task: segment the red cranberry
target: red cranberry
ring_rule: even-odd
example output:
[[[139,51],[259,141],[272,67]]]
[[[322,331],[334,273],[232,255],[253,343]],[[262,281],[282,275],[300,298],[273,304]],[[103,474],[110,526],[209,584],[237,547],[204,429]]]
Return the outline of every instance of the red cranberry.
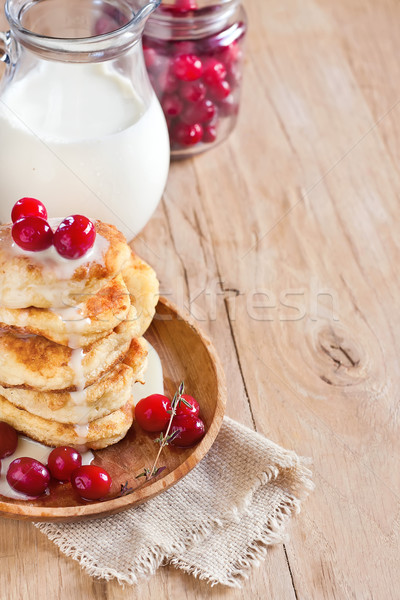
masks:
[[[88,500],[98,500],[106,496],[110,489],[112,482],[110,475],[101,467],[94,465],[85,465],[74,470],[71,475],[71,480],[72,486],[81,498]]]
[[[84,255],[94,244],[96,236],[96,232],[93,223],[87,217],[80,215],[72,215],[63,220],[57,229],[54,235],[54,245],[58,253],[65,258],[70,259],[76,259]]]
[[[189,146],[194,145],[201,141],[203,133],[203,129],[201,124],[197,123],[190,125],[183,123],[177,123],[173,128],[171,133],[173,141],[180,145]]]
[[[220,101],[228,97],[231,92],[231,89],[228,82],[224,80],[220,80],[212,83],[209,87],[209,91],[210,95],[214,101]]]
[[[225,66],[221,62],[214,58],[209,58],[204,62],[203,67],[203,79],[206,83],[210,85],[217,84],[225,78],[227,72]]]
[[[182,82],[180,88],[180,93],[184,100],[192,102],[196,102],[200,101],[204,99],[206,94],[206,87],[201,81],[197,80],[192,82]]]
[[[240,60],[241,56],[241,52],[239,44],[237,40],[235,40],[228,45],[222,48],[218,51],[218,55],[221,60],[227,66],[231,64]]]
[[[217,130],[215,126],[216,125],[208,125],[204,127],[203,137],[202,141],[205,143],[212,143],[216,140],[217,136]]]
[[[172,94],[178,89],[179,83],[173,73],[167,70],[168,71],[160,71],[157,79],[156,88],[159,92],[160,97],[165,94]]]
[[[216,106],[209,100],[205,99],[199,102],[187,104],[182,113],[181,118],[182,122],[191,125],[197,123],[207,123],[211,121],[214,117],[216,113]]]
[[[187,11],[192,10],[197,10],[198,8],[197,0],[175,0],[175,4],[174,5],[177,10]]]
[[[33,252],[45,250],[51,246],[53,242],[53,233],[47,221],[37,216],[27,216],[15,222],[12,228],[12,236],[15,243],[24,250]]]
[[[197,0],[175,0],[175,2],[173,5],[165,6],[162,5],[162,9],[166,11],[179,14],[180,13],[184,13],[188,12],[192,10],[198,10]]]
[[[162,107],[165,114],[170,117],[174,117],[180,114],[184,105],[177,95],[168,94],[163,97],[162,102]]]
[[[185,415],[189,414],[194,416],[198,416],[200,409],[198,402],[191,396],[183,393],[182,398],[192,406],[188,407],[183,401],[179,402],[178,407],[177,405],[175,416]]]
[[[50,481],[50,474],[48,470],[43,464],[36,460],[28,457],[16,458],[9,466],[6,478],[8,483],[15,490],[30,496],[36,497],[44,493]]]
[[[203,422],[199,417],[190,415],[175,416],[172,422],[170,433],[172,434],[177,431],[179,432],[170,443],[175,446],[180,447],[189,447],[199,442],[205,434],[205,427]]]
[[[40,217],[45,220],[47,220],[47,211],[43,203],[38,200],[34,198],[28,197],[24,197],[17,201],[14,206],[11,214],[12,222],[14,223],[22,218],[29,216],[35,216]]]
[[[172,64],[173,71],[176,77],[181,80],[186,81],[193,81],[200,78],[202,71],[202,63],[198,56],[191,54],[184,54],[175,57]]]
[[[0,459],[6,458],[14,453],[17,447],[18,443],[18,436],[16,430],[5,422],[0,422]]]
[[[140,400],[135,407],[135,418],[140,427],[146,431],[151,432],[155,432],[162,431],[166,426],[170,418],[171,405],[170,401],[166,396],[159,394],[153,394]]]
[[[79,452],[73,448],[64,446],[56,448],[51,452],[48,458],[48,467],[52,476],[56,479],[62,481],[69,481],[71,477],[71,473],[77,468],[81,466],[82,458]]]

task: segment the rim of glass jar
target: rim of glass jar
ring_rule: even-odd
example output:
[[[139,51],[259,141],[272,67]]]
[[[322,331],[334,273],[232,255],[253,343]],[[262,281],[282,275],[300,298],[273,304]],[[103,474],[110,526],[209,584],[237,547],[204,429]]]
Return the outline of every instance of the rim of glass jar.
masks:
[[[230,18],[235,12],[241,4],[241,0],[215,0],[201,8],[183,13],[178,13],[166,10],[162,10],[163,5],[151,16],[146,25],[145,34],[151,37],[157,37],[161,39],[198,39],[218,32],[228,23]],[[165,4],[166,8],[172,4]]]
[[[132,17],[128,22],[112,31],[98,35],[83,37],[53,37],[40,34],[24,27],[21,22],[21,18],[26,11],[42,0],[6,0],[4,10],[14,38],[24,47],[46,57],[65,62],[91,62],[97,60],[106,60],[118,56],[138,41],[141,37],[146,20],[150,15],[160,4],[162,0],[147,0],[146,4],[135,13],[130,5]]]

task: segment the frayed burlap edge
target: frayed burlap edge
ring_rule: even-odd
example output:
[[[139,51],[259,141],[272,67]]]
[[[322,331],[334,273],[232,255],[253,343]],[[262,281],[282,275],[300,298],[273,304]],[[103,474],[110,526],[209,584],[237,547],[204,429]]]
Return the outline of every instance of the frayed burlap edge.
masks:
[[[227,569],[225,576],[217,579],[211,574],[199,569],[194,565],[189,564],[180,558],[172,558],[168,563],[197,578],[206,581],[213,586],[220,584],[230,587],[241,588],[244,580],[249,578],[250,572],[254,566],[258,566],[265,559],[270,546],[287,541],[288,535],[285,530],[292,516],[300,512],[302,503],[314,489],[314,484],[311,479],[312,471],[305,466],[310,464],[310,459],[299,458],[298,470],[300,475],[299,482],[303,487],[298,496],[287,494],[278,505],[273,515],[268,517],[261,532],[248,546],[240,559]],[[278,472],[271,478],[272,474],[262,473],[263,485],[277,478]],[[249,508],[253,496],[259,485],[255,485],[248,499],[248,503],[245,510]]]
[[[135,558],[135,563],[124,574],[110,568],[98,567],[95,559],[87,552],[73,546],[63,538],[62,531],[54,532],[51,523],[36,523],[35,526],[51,540],[67,556],[77,561],[90,576],[108,581],[115,579],[122,585],[126,584],[135,585],[142,579],[154,574],[159,567],[170,564],[199,579],[207,581],[212,586],[219,584],[237,588],[241,587],[243,580],[248,579],[251,568],[265,559],[269,546],[285,541],[286,537],[285,529],[291,517],[301,511],[301,503],[315,487],[311,479],[312,472],[306,467],[309,461],[294,455],[295,459],[293,466],[297,472],[297,495],[286,493],[272,515],[268,516],[261,532],[248,546],[243,555],[227,571],[224,578],[216,580],[211,574],[199,569],[194,565],[187,564],[181,557],[192,544],[201,542],[213,533],[218,534],[218,528],[239,521],[241,512],[249,510],[255,493],[261,486],[266,485],[277,478],[280,472],[278,468],[274,467],[260,474],[241,505],[233,507],[220,518],[210,517],[187,534],[188,543],[181,542],[171,543],[167,549],[155,545]]]

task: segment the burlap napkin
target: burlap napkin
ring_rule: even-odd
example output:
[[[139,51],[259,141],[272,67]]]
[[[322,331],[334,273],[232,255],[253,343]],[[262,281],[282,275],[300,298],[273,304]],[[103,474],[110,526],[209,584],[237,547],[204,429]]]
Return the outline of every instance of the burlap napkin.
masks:
[[[171,564],[214,585],[218,583],[240,588],[242,578],[247,577],[251,566],[265,556],[269,545],[280,542],[284,539],[285,529],[292,515],[299,511],[301,501],[312,488],[310,473],[303,460],[293,452],[285,450],[258,434],[226,417],[216,441],[206,457],[184,478],[173,487],[145,504],[117,515],[98,520],[63,524],[36,524],[38,528],[48,536],[67,555],[77,560],[90,575],[108,580],[116,578],[120,583],[134,584],[140,579],[154,573],[161,565]]]

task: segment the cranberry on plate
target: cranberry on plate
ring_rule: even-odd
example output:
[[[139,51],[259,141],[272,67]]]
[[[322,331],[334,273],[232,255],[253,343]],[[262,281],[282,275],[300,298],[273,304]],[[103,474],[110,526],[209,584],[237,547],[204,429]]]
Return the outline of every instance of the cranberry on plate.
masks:
[[[188,414],[192,415],[197,416],[199,415],[200,409],[198,402],[191,396],[187,394],[182,394],[182,398],[186,401],[184,402],[181,400],[178,404],[175,415],[178,416]],[[189,408],[188,403],[190,406]]]
[[[140,400],[135,407],[135,418],[140,427],[146,431],[151,432],[160,432],[166,427],[170,419],[171,413],[171,402],[166,396],[159,394],[153,394]]]
[[[78,451],[71,447],[64,446],[62,447],[58,447],[53,449],[48,458],[48,467],[53,478],[54,478],[60,481],[68,481],[71,479],[71,475],[74,470],[81,466],[82,462],[82,457]]]
[[[47,468],[40,462],[35,459],[28,457],[16,458],[10,465],[6,477],[9,484],[13,489],[17,491],[32,497],[37,497],[44,493],[50,482],[50,474]]]
[[[104,498],[110,490],[112,482],[110,475],[101,467],[94,465],[85,465],[74,470],[71,475],[71,480],[72,486],[81,498],[88,500],[98,500]]]
[[[0,422],[0,459],[2,459],[12,455],[15,451],[17,447],[18,443],[18,435],[15,429],[8,424],[4,422]]]
[[[173,418],[172,425],[171,424],[170,434],[177,432],[177,435],[171,440],[171,444],[178,447],[189,447],[194,445],[202,439],[205,433],[205,427],[203,422],[199,417],[188,414],[183,414]]]

